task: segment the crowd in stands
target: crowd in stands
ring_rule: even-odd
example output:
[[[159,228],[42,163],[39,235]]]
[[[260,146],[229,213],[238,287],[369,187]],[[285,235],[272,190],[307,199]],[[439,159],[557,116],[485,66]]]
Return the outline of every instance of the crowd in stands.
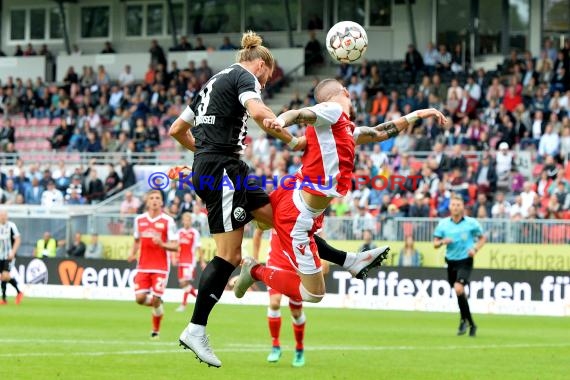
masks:
[[[376,189],[370,185],[355,186],[347,198],[334,200],[326,214],[349,217],[354,220],[354,228],[347,228],[347,237],[362,239],[362,230],[370,230],[375,236],[390,235],[390,221],[397,217],[440,217],[448,215],[447,206],[452,192],[463,194],[469,214],[482,218],[521,220],[570,219],[570,168],[566,164],[570,151],[570,104],[569,61],[570,44],[556,52],[547,40],[539,56],[514,52],[495,71],[472,70],[459,46],[452,49],[442,46],[437,50],[430,44],[423,54],[410,45],[403,62],[367,62],[338,66],[338,79],[344,82],[353,99],[357,125],[373,125],[392,120],[420,108],[435,107],[448,115],[448,124],[437,126],[432,119],[423,121],[391,140],[358,148],[354,174],[364,176],[421,175],[420,181],[395,189]],[[85,66],[80,74],[70,67],[61,86],[30,80],[10,80],[0,88],[0,112],[5,116],[0,132],[0,150],[13,153],[17,136],[12,120],[23,117],[30,119],[49,118],[56,126],[48,140],[52,149],[71,152],[152,152],[162,143],[160,136],[213,73],[207,62],[180,67],[175,62],[167,69],[163,50],[154,40],[151,45],[151,62],[143,82],[136,82],[128,66],[118,78],[110,78],[103,65],[94,69]],[[18,161],[17,169],[9,173],[2,170],[0,197],[1,203],[77,204],[98,202],[135,182],[134,174],[110,172],[108,178],[98,178],[95,169],[78,169],[73,173],[62,173],[57,169],[42,172],[38,165]],[[262,136],[249,141],[244,157],[257,175],[281,176],[295,172],[300,167],[300,156],[284,149],[278,141]],[[315,104],[313,89],[307,94],[296,93],[283,110]],[[186,195],[173,193],[166,201],[168,212],[178,216]],[[290,128],[293,134],[302,135],[305,125],[295,125]],[[191,49],[186,40],[175,49]],[[223,42],[226,49],[235,48],[228,39]],[[277,70],[276,80],[283,79],[283,72]],[[363,228],[360,221],[373,220]],[[522,166],[521,157],[532,164]],[[133,167],[125,160],[120,167]]]

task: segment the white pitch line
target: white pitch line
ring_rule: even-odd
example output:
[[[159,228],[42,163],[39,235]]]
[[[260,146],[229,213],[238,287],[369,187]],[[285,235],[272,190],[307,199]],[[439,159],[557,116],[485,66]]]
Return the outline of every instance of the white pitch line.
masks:
[[[501,345],[497,344],[483,345],[456,345],[434,346],[331,346],[321,346],[307,347],[307,351],[408,351],[431,350],[455,350],[464,348],[475,349],[509,349],[532,348],[553,348],[570,347],[570,343],[551,344],[546,343],[542,344],[511,344]],[[0,354],[0,357],[12,358],[15,357],[48,357],[71,356],[95,356],[118,355],[140,355],[170,353],[190,353],[190,351],[179,349],[161,350],[140,350],[77,352],[38,352],[10,353]],[[267,346],[253,345],[232,345],[232,347],[228,347],[216,349],[216,352],[263,352],[267,351]],[[61,343],[61,340],[52,340],[51,343]],[[162,343],[173,347],[173,343]],[[145,344],[154,345],[159,342],[154,342]],[[123,344],[130,344],[130,342],[123,342]],[[0,340],[2,342],[6,340]]]

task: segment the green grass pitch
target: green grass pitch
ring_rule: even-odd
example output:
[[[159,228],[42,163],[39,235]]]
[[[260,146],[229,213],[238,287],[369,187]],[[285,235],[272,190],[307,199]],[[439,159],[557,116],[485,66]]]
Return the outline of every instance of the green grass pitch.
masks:
[[[307,308],[306,351],[306,367],[297,369],[291,366],[294,343],[288,308],[282,308],[283,321],[281,339],[284,353],[278,364],[266,363],[266,357],[270,348],[265,307],[218,305],[211,316],[208,330],[213,347],[223,363],[222,369],[209,368],[196,360],[191,352],[178,347],[178,336],[191,315],[192,305],[183,313],[175,313],[176,304],[166,304],[160,342],[150,341],[150,309],[128,302],[40,299],[27,298],[19,305],[0,306],[0,379],[28,379],[255,379],[454,379],[548,379],[568,379],[570,375],[570,319],[564,318],[482,315],[474,315],[480,328],[476,338],[454,336],[459,319],[456,314]]]

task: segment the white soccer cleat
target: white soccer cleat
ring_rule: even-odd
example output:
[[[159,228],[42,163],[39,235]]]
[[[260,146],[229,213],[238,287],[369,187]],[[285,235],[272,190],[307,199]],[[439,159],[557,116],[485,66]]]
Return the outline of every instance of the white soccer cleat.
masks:
[[[254,266],[258,264],[253,257],[245,257],[242,263],[242,267],[239,275],[234,285],[234,293],[237,298],[242,298],[248,290],[255,282],[251,274],[251,270]]]
[[[210,346],[209,339],[207,335],[192,335],[189,331],[187,326],[181,334],[179,340],[180,345],[186,349],[190,349],[196,355],[197,359],[201,362],[205,362],[208,366],[221,367],[222,363],[214,353]]]
[[[389,246],[382,246],[377,248],[356,254],[356,259],[354,263],[346,268],[353,276],[358,279],[366,279],[368,274],[369,270],[375,267],[380,267],[382,262],[387,259],[388,255],[390,249]]]
[[[186,310],[186,306],[184,305],[179,305],[175,311],[178,312],[184,312]]]

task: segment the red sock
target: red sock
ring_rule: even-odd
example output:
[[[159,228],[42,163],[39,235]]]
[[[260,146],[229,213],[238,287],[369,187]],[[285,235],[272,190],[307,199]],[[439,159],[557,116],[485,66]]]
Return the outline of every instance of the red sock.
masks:
[[[182,305],[186,306],[185,305],[187,304],[187,300],[189,293],[190,292],[184,291],[183,296]]]
[[[290,271],[268,268],[262,265],[257,265],[252,268],[251,273],[254,279],[263,282],[270,287],[296,301],[302,300],[299,288],[301,280],[297,273]]]
[[[296,342],[296,350],[303,350],[303,342],[305,325],[304,323],[300,325],[297,325],[293,324],[294,333]]]
[[[189,288],[191,289],[187,292],[191,295],[196,298],[197,297],[197,293],[195,289],[192,287]]]
[[[160,326],[163,315],[157,316],[154,315],[152,316],[153,332],[159,332],[160,330]]]
[[[306,315],[302,314],[301,315],[298,319],[293,321],[293,327],[296,343],[296,350],[303,350],[304,348],[303,344],[305,325],[305,316]]]
[[[280,347],[279,337],[280,333],[281,323],[281,317],[268,317],[268,323],[270,332],[272,339],[272,346],[275,347]]]

